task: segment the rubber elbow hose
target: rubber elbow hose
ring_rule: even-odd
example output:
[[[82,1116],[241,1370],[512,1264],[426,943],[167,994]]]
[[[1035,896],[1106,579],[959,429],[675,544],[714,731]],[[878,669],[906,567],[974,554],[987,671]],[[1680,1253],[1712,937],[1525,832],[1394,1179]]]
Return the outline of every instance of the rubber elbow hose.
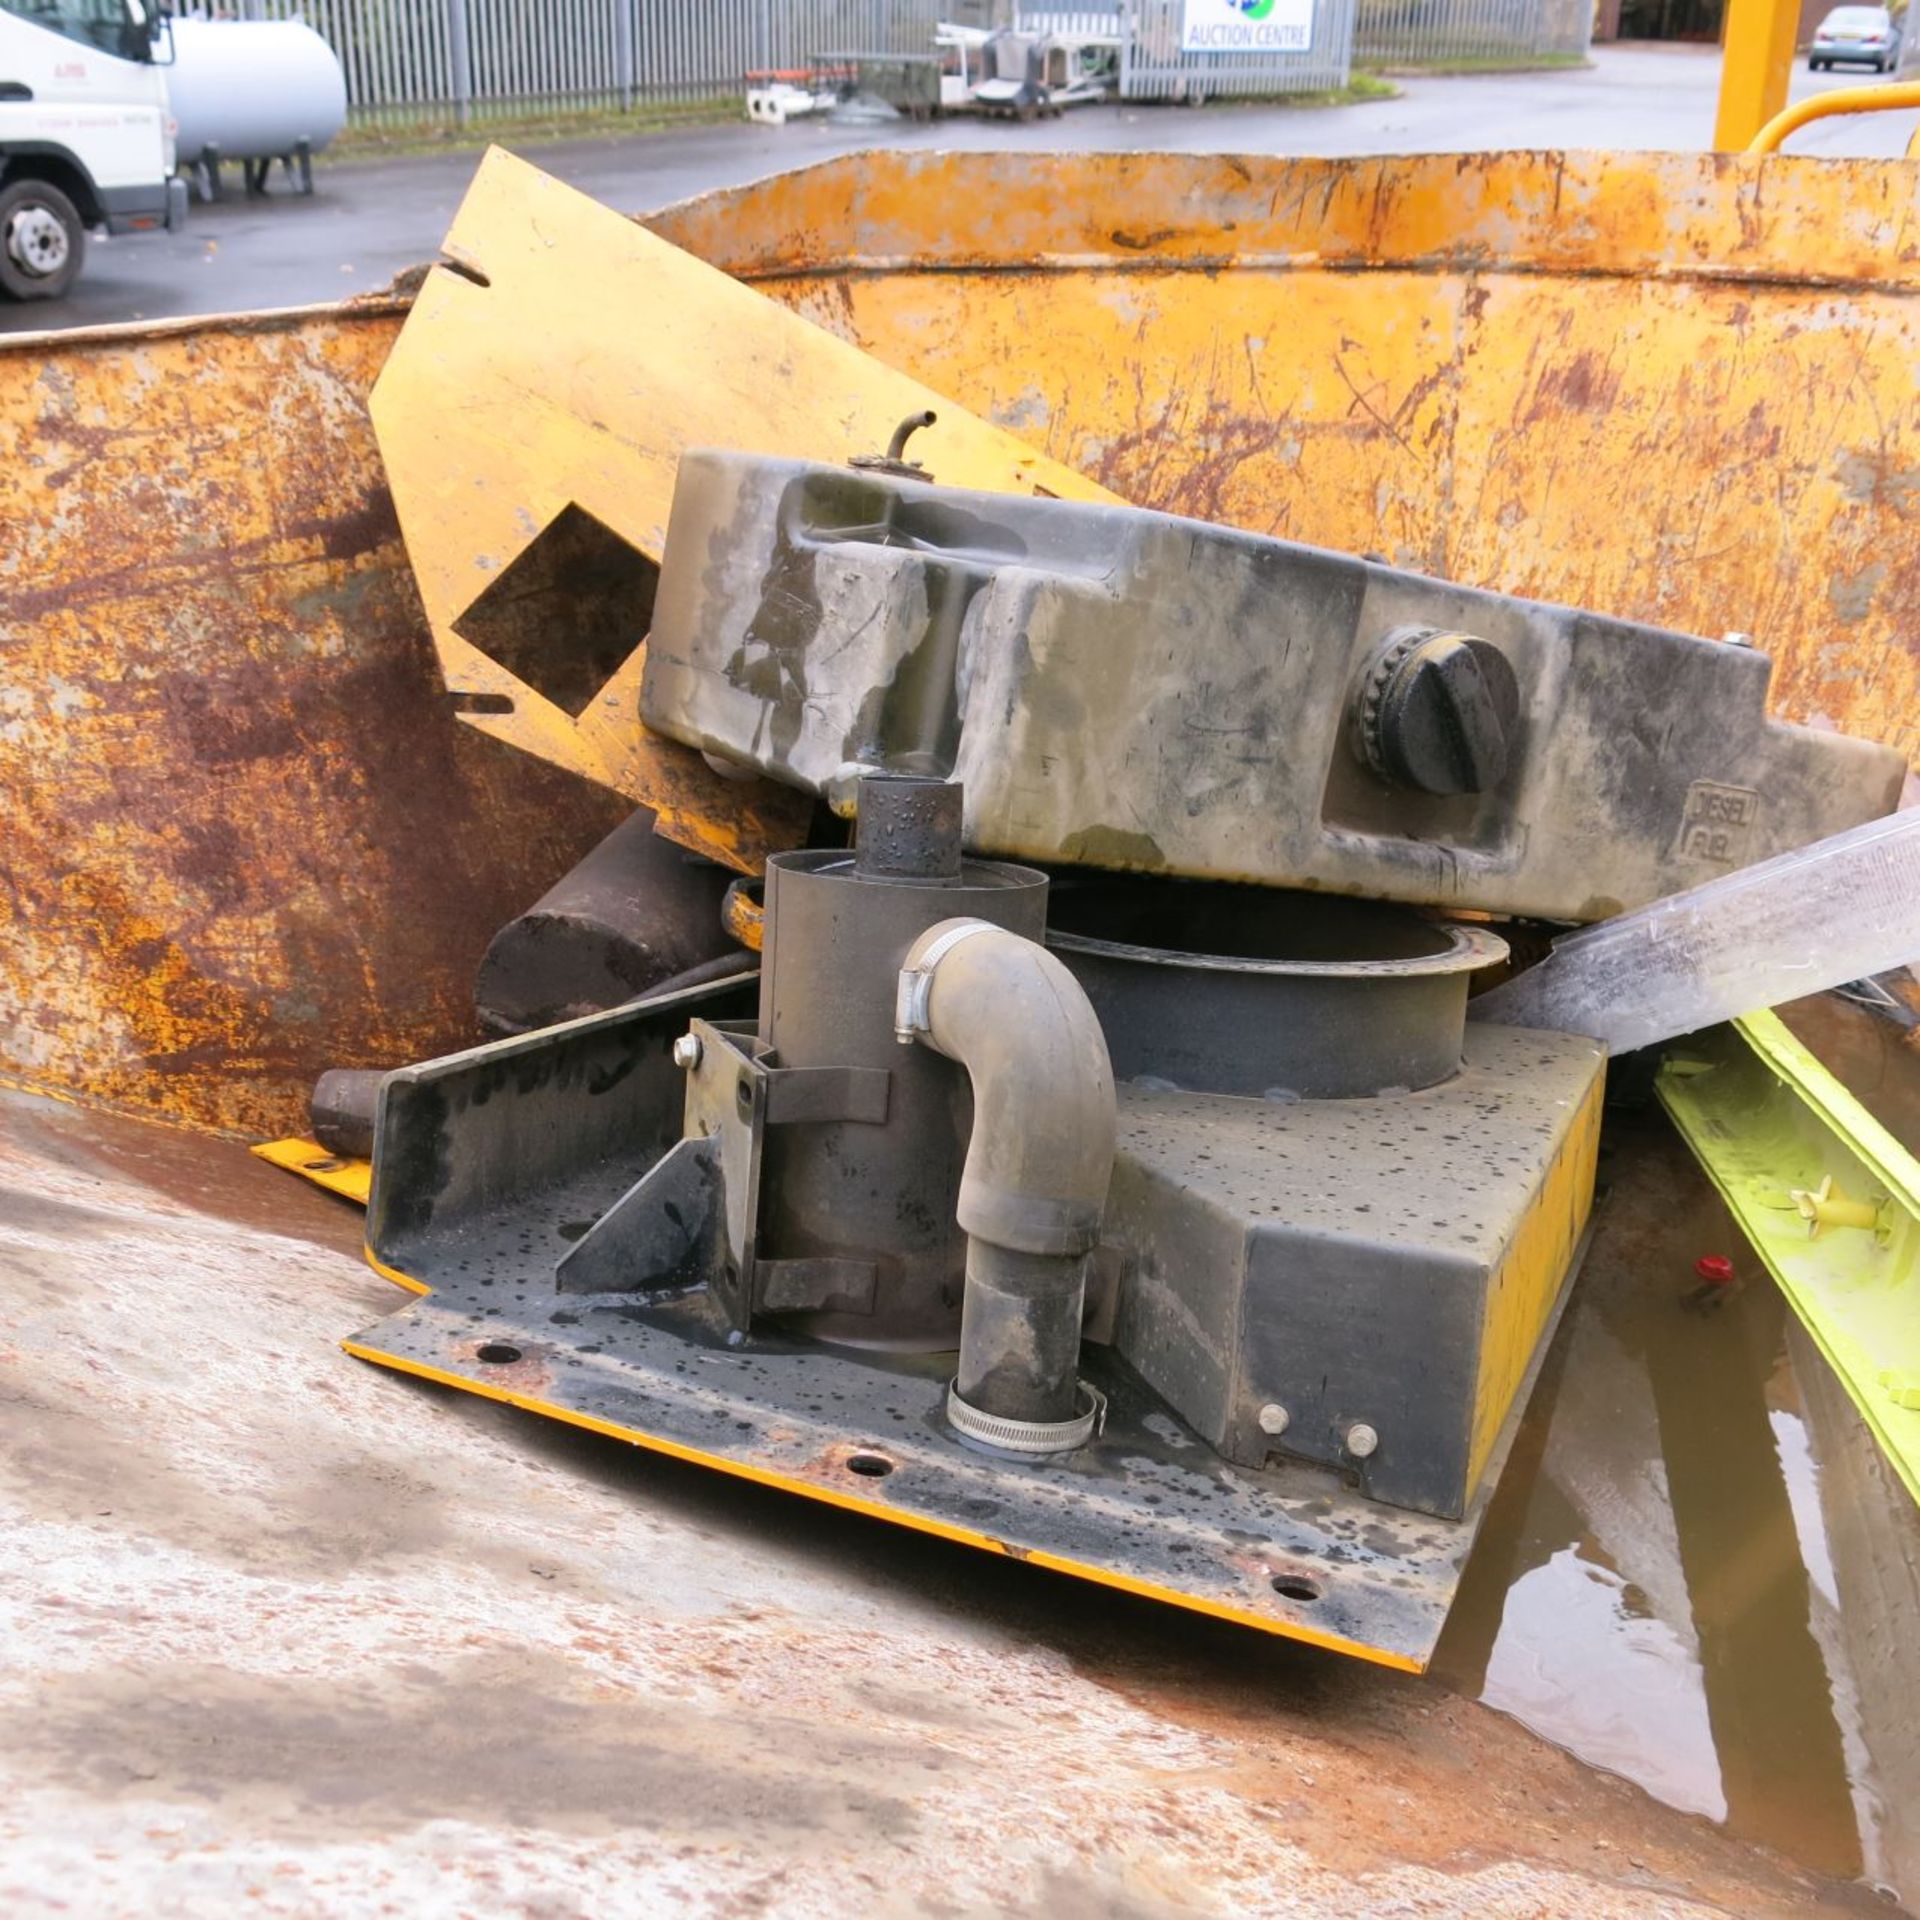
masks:
[[[967,1068],[974,1095],[974,1120],[955,1213],[968,1241],[960,1352],[948,1415],[962,1435],[1014,1452],[1053,1453],[1079,1446],[1093,1431],[1100,1402],[1078,1379],[1078,1356],[1088,1257],[1097,1241],[1115,1154],[1117,1104],[1105,1036],[1082,988],[1062,963],[1038,943],[977,919],[952,919],[929,928],[911,948],[901,975],[895,1030],[901,1041],[926,1044]]]

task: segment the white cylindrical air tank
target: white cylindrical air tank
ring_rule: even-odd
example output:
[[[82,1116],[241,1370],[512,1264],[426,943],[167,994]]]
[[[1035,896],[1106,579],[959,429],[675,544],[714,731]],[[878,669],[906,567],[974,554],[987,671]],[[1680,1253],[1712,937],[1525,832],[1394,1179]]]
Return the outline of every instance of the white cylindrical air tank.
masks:
[[[263,159],[289,153],[305,142],[318,153],[341,131],[347,115],[346,87],[340,62],[326,41],[300,21],[236,21],[178,17],[171,24],[175,60],[166,72],[171,109],[178,126],[178,162],[189,166],[211,147],[225,160]]]

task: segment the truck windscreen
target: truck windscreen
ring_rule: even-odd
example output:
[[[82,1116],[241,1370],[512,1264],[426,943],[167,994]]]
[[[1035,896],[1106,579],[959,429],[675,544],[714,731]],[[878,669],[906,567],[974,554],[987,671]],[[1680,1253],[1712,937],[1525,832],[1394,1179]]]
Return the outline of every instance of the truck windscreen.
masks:
[[[0,10],[47,30],[119,58],[144,61],[151,59],[150,12],[142,0],[0,0]]]

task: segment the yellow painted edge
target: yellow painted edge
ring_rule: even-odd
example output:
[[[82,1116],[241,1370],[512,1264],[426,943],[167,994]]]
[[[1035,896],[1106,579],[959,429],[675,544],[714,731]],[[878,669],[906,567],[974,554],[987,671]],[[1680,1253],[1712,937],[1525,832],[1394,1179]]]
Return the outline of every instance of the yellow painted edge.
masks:
[[[0,1074],[0,1090],[51,1100],[70,1107],[85,1108],[92,1104],[75,1092],[7,1074]]]
[[[252,1154],[315,1185],[365,1207],[370,1196],[371,1162],[336,1155],[316,1141],[294,1137],[276,1141],[256,1143],[249,1150]]]
[[[295,1137],[273,1142],[257,1143],[248,1150],[257,1157],[365,1207],[369,1199],[372,1163],[362,1160],[339,1160],[332,1171],[319,1171],[306,1163],[318,1158],[331,1161],[338,1159],[319,1143]],[[432,1292],[426,1284],[380,1261],[364,1243],[362,1252],[367,1265],[381,1277],[415,1295],[422,1296]]]
[[[1567,1130],[1488,1281],[1482,1320],[1482,1344],[1470,1419],[1467,1485],[1473,1499],[1517,1398],[1529,1378],[1544,1327],[1552,1315],[1592,1210],[1606,1077],[1603,1069],[1594,1075]]]
[[[988,1535],[920,1516],[712,1454],[421,1363],[371,1349],[350,1339],[340,1342],[344,1352],[363,1361],[497,1401],[693,1464],[1076,1578],[1409,1673],[1423,1673],[1426,1663],[1348,1639],[1174,1591],[1109,1570],[1038,1550],[1021,1550]],[[379,1269],[403,1285],[418,1286],[388,1269]]]
[[[371,1247],[363,1244],[362,1253],[366,1263],[376,1274],[394,1284],[418,1296],[427,1296],[432,1290],[426,1283],[384,1263],[376,1256]]]

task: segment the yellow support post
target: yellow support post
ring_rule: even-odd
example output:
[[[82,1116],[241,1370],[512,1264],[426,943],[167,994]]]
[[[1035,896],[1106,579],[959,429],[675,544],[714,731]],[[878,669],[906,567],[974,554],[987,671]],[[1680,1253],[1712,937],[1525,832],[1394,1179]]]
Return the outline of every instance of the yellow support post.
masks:
[[[1818,119],[1846,114],[1905,110],[1920,106],[1920,82],[1896,82],[1838,89],[1795,103],[1768,122],[1747,146],[1746,151],[1760,154],[1776,152],[1793,132]],[[1907,157],[1915,156],[1915,147],[1910,142]]]
[[[1719,151],[1738,152],[1746,149],[1755,136],[1784,109],[1800,19],[1799,0],[1729,0],[1723,68],[1713,144]]]

